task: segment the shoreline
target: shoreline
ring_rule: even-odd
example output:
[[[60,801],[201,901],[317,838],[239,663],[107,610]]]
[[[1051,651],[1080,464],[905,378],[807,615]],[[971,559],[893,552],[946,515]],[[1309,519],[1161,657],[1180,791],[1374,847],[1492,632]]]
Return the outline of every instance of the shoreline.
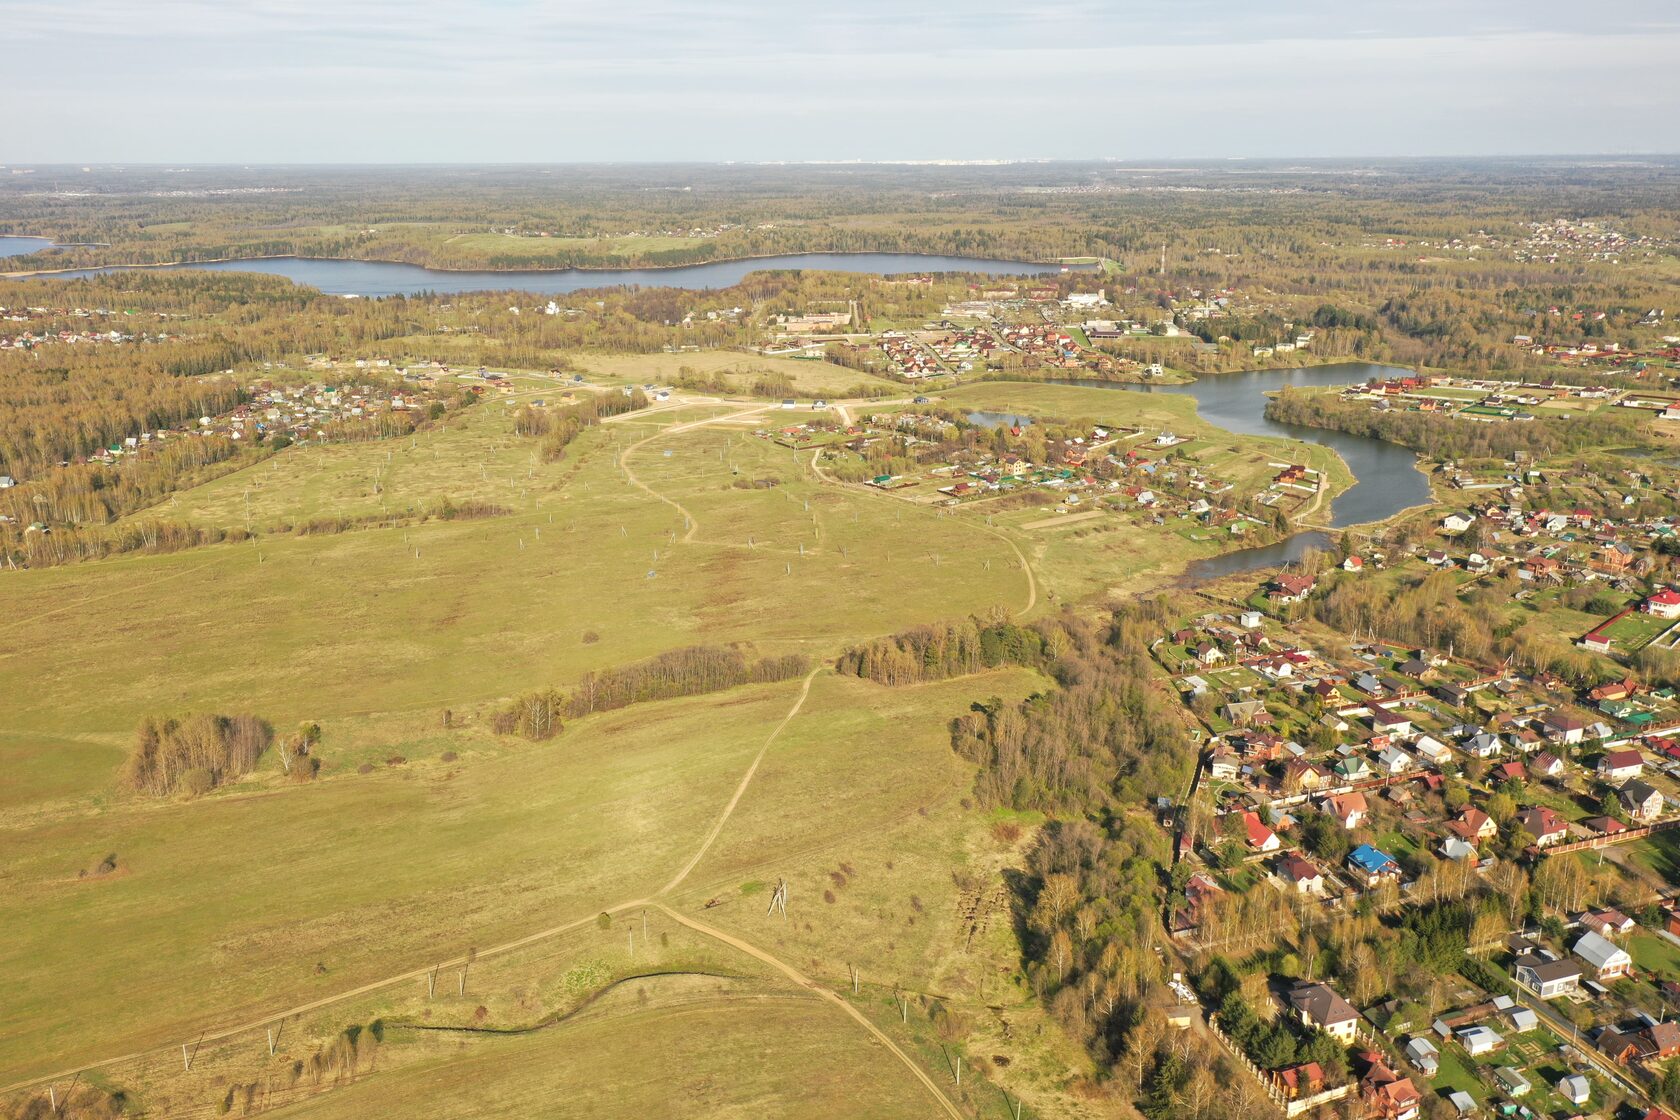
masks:
[[[678,271],[717,265],[792,257],[901,255],[910,256],[940,256],[927,253],[902,253],[878,250],[845,251],[811,250],[806,252],[756,254],[722,257],[682,264],[644,265],[625,264],[612,266],[582,265],[505,269],[482,267],[455,267],[420,264],[410,261],[369,257],[320,257],[295,254],[268,254],[181,261],[117,264],[76,265],[63,268],[0,272],[0,278],[21,279],[53,276],[76,272],[152,269],[189,269],[202,265],[274,260],[331,261],[409,266],[435,272],[460,274],[477,273],[514,276],[637,271]],[[1049,272],[1065,267],[1094,267],[1064,265],[1062,261],[1008,261],[990,258],[952,258],[977,261],[990,259],[1000,263],[1031,266]],[[930,271],[963,272],[959,269]]]

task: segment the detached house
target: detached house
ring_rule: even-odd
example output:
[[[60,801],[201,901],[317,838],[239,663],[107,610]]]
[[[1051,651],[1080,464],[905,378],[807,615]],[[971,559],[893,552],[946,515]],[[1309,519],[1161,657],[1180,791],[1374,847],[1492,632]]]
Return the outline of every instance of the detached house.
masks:
[[[1282,857],[1277,868],[1280,878],[1292,885],[1298,893],[1315,894],[1322,893],[1324,886],[1322,873],[1312,862],[1291,851]]]
[[[1501,753],[1504,748],[1504,742],[1499,736],[1485,731],[1477,731],[1461,744],[1461,749],[1468,755],[1478,758],[1488,758]]]
[[[1281,573],[1270,581],[1267,593],[1268,599],[1274,602],[1288,604],[1302,601],[1314,588],[1315,582],[1311,577],[1292,573]]]
[[[1478,843],[1493,839],[1497,834],[1497,825],[1489,815],[1479,808],[1467,807],[1447,826],[1450,832],[1470,843]]]
[[[1582,935],[1572,948],[1572,952],[1584,962],[1597,980],[1602,983],[1625,978],[1632,973],[1632,960],[1628,953],[1598,933],[1588,931]]]
[[[1370,709],[1370,720],[1373,732],[1397,737],[1409,735],[1412,728],[1411,720],[1403,715],[1377,705],[1372,705]]]
[[[1556,743],[1569,744],[1578,744],[1584,739],[1587,725],[1582,721],[1561,712],[1553,711],[1546,716],[1542,723],[1542,731],[1548,740]]]
[[[1643,600],[1639,606],[1640,611],[1663,619],[1672,620],[1680,619],[1680,593],[1670,588],[1664,588]]]
[[[1361,824],[1368,814],[1369,807],[1364,794],[1360,792],[1352,792],[1346,794],[1336,795],[1326,798],[1323,807],[1325,812],[1336,819],[1344,829],[1353,830]]]
[[[1395,775],[1407,772],[1415,767],[1415,759],[1405,751],[1395,746],[1391,745],[1382,749],[1377,756],[1377,769],[1385,774]]]
[[[1531,839],[1534,845],[1541,848],[1564,841],[1568,833],[1567,825],[1554,810],[1545,805],[1522,810],[1515,817],[1516,827]]]
[[[1354,1038],[1359,1018],[1357,1011],[1329,986],[1321,982],[1311,983],[1302,982],[1296,985],[1289,993],[1289,1003],[1303,1025],[1323,1030],[1345,1044]]]
[[[1599,778],[1612,784],[1620,784],[1641,775],[1644,763],[1642,755],[1636,750],[1627,749],[1607,752],[1598,759],[1596,770]]]
[[[1541,999],[1551,999],[1569,994],[1578,988],[1582,972],[1581,967],[1572,961],[1547,958],[1531,953],[1518,956],[1512,963],[1513,977],[1519,986]]]
[[[1441,519],[1441,527],[1444,532],[1455,534],[1467,531],[1473,524],[1476,519],[1474,514],[1467,511],[1451,511]]]
[[[1423,734],[1412,745],[1416,753],[1437,765],[1450,761],[1451,757],[1450,749],[1443,743],[1428,734]]]
[[[1253,810],[1245,810],[1242,814],[1242,823],[1246,842],[1249,848],[1262,853],[1268,853],[1276,851],[1281,847],[1281,843],[1275,832],[1261,821]]]
[[[1366,887],[1374,887],[1386,879],[1398,879],[1401,871],[1399,864],[1393,857],[1369,844],[1361,844],[1352,851],[1347,858],[1346,865],[1349,872]]]
[[[1662,814],[1664,807],[1664,798],[1660,791],[1641,780],[1636,779],[1626,782],[1618,792],[1618,800],[1625,812],[1632,818],[1641,823],[1646,823],[1656,819]]]
[[[1416,1120],[1420,1113],[1422,1096],[1409,1077],[1401,1075],[1389,1067],[1380,1053],[1368,1052],[1360,1056],[1369,1064],[1359,1083],[1360,1099],[1365,1103],[1367,1116],[1384,1120]]]

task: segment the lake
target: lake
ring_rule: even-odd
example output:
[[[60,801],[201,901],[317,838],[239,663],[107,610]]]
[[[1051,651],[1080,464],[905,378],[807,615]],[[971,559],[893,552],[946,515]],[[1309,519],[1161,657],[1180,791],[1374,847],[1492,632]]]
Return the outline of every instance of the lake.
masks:
[[[53,244],[49,239],[33,237],[5,235],[0,235],[0,258],[23,255],[41,250]]]
[[[970,272],[994,275],[1025,275],[1090,270],[1092,266],[1062,266],[1057,264],[921,254],[861,253],[813,253],[786,255],[667,268],[582,270],[450,271],[403,263],[290,257],[161,266],[159,272],[183,269],[254,272],[278,275],[329,294],[372,297],[429,293],[448,294],[512,289],[542,295],[558,295],[586,289],[625,285],[703,289],[731,287],[756,270],[804,269],[876,274]],[[117,267],[55,273],[58,278],[74,278],[127,269]]]

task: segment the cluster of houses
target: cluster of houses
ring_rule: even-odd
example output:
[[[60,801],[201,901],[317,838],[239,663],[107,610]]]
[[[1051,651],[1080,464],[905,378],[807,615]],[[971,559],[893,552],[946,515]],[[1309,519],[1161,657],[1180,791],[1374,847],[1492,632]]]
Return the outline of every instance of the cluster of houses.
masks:
[[[919,341],[902,332],[888,332],[880,336],[878,345],[898,375],[914,380],[938,375],[946,372],[936,355]]]
[[[1401,410],[1446,415],[1486,422],[1535,420],[1538,411],[1550,408],[1550,414],[1561,418],[1608,407],[1642,410],[1661,420],[1680,420],[1680,395],[1656,391],[1618,389],[1600,385],[1567,385],[1551,380],[1527,382],[1417,374],[1377,379],[1343,389],[1342,399],[1369,401],[1377,411]],[[1517,335],[1514,342],[1562,362],[1603,360],[1622,368],[1616,372],[1638,375],[1655,362],[1673,364],[1680,360],[1680,346],[1672,344],[1637,352],[1623,349],[1619,343],[1567,345],[1538,345],[1524,335]]]
[[[271,435],[285,434],[296,443],[325,437],[334,424],[426,410],[437,397],[428,388],[393,388],[375,384],[277,386],[264,382],[252,389],[247,400],[227,412],[213,416],[207,415],[183,426],[142,431],[77,459],[81,462],[98,463],[113,466],[156,449],[172,439],[219,436],[235,440],[259,440]]]
[[[1606,682],[1569,704],[1555,694],[1562,683],[1477,667],[1436,653],[1370,644],[1355,647],[1347,664],[1335,664],[1317,652],[1267,634],[1260,611],[1245,611],[1233,618],[1206,615],[1159,645],[1187,701],[1201,704],[1213,722],[1205,773],[1237,797],[1243,822],[1239,833],[1256,857],[1282,852],[1282,837],[1305,811],[1328,814],[1350,833],[1362,827],[1379,796],[1417,828],[1435,833],[1437,858],[1480,863],[1482,847],[1505,831],[1517,848],[1538,850],[1569,841],[1614,836],[1670,817],[1669,788],[1680,769],[1680,748],[1663,729],[1649,728],[1637,738],[1620,738],[1609,721],[1581,714],[1589,703],[1613,704],[1639,688],[1632,680]],[[1567,820],[1544,799],[1520,808],[1505,822],[1496,822],[1476,804],[1434,821],[1419,815],[1414,785],[1429,793],[1441,789],[1442,775],[1473,767],[1490,788],[1538,782],[1603,791],[1618,812]],[[1401,876],[1392,854],[1360,844],[1340,869],[1323,870],[1297,851],[1283,854],[1272,870],[1294,892],[1324,894],[1328,876],[1361,891]],[[1268,598],[1287,604],[1312,592],[1312,577],[1284,571],[1268,582]],[[1322,744],[1326,735],[1335,747],[1304,746],[1301,739]]]
[[[1477,1115],[1488,1105],[1498,1115],[1527,1115],[1520,1104],[1541,1086],[1577,1109],[1594,1101],[1593,1068],[1606,1066],[1660,1076],[1662,1064],[1680,1056],[1680,1021],[1639,1011],[1592,1029],[1536,1058],[1531,1045],[1518,1050],[1510,1041],[1557,1024],[1550,1011],[1541,1013],[1551,1002],[1601,998],[1636,971],[1628,951],[1619,943],[1637,928],[1633,921],[1612,908],[1583,913],[1573,920],[1567,953],[1552,952],[1527,933],[1512,933],[1505,941],[1501,958],[1517,995],[1499,994],[1442,1012],[1426,1025],[1388,1018],[1391,1046],[1381,1046],[1377,1027],[1327,982],[1296,980],[1276,993],[1280,1010],[1307,1031],[1320,1032],[1353,1049],[1352,1081],[1340,1091],[1333,1088],[1319,1063],[1310,1061],[1264,1072],[1275,1098],[1291,1116],[1315,1106],[1353,1097],[1370,1120],[1417,1120],[1442,1068],[1442,1048],[1452,1046],[1484,1071],[1483,1100],[1464,1088],[1450,1085],[1441,1093],[1459,1116]],[[1649,1110],[1645,1120],[1671,1120],[1659,1110]],[[1670,924],[1680,924],[1680,915],[1668,910]],[[1381,1020],[1393,1007],[1373,1008]],[[1590,1045],[1595,1053],[1590,1057],[1576,1046]]]
[[[1402,906],[1432,862],[1481,876],[1503,859],[1540,861],[1564,850],[1609,846],[1679,824],[1680,726],[1619,735],[1597,703],[1638,693],[1632,679],[1612,680],[1576,695],[1559,680],[1372,641],[1355,642],[1345,657],[1331,658],[1271,628],[1261,610],[1203,615],[1156,644],[1156,652],[1209,732],[1202,772],[1220,810],[1217,830],[1180,848],[1204,867],[1190,875],[1173,932],[1193,944],[1210,899],[1237,890],[1272,890],[1299,902],[1338,908],[1369,893]],[[1449,1043],[1480,1063],[1499,1096],[1520,1101],[1534,1086],[1533,1063],[1516,1055],[1501,1065],[1507,1038],[1542,1026],[1530,1004],[1563,999],[1590,1005],[1599,1024],[1581,1034],[1594,1048],[1594,1061],[1636,1069],[1680,1056],[1680,1026],[1641,1014],[1617,995],[1619,983],[1642,976],[1628,947],[1629,937],[1667,936],[1680,945],[1680,902],[1669,901],[1661,930],[1644,929],[1613,907],[1570,915],[1561,942],[1532,931],[1509,940],[1501,966],[1518,998],[1505,995],[1447,1014],[1403,1044],[1407,1071],[1377,1047],[1357,1053],[1352,1087],[1369,1116],[1408,1120],[1421,1114],[1422,1092],[1410,1077],[1436,1078],[1441,1048]],[[1288,992],[1285,1010],[1354,1047],[1377,1030],[1329,984],[1301,982]],[[1311,1101],[1325,1088],[1322,1071],[1308,1063],[1265,1073],[1279,1101]],[[1577,1105],[1594,1093],[1584,1058],[1549,1078],[1543,1088]],[[1272,602],[1291,602],[1312,592],[1313,577],[1282,571],[1265,585]],[[1648,609],[1680,616],[1680,592],[1653,592]],[[1347,837],[1332,860],[1312,837],[1325,828]],[[1465,1116],[1489,1103],[1455,1088],[1448,1099]],[[1680,977],[1663,982],[1663,998],[1680,1011]],[[1239,865],[1260,873],[1238,880],[1228,874],[1233,844]],[[1449,781],[1469,795],[1449,802]],[[1567,809],[1603,802],[1605,810]]]
[[[127,313],[101,308],[50,308],[30,306],[19,308],[0,307],[0,323],[43,323],[41,327],[26,329],[7,329],[0,326],[0,350],[33,350],[50,345],[110,345],[178,341],[181,336],[163,332],[135,332],[119,329],[95,329],[89,321],[126,317]],[[71,320],[77,321],[76,325],[64,325]],[[160,320],[173,316],[157,315]]]
[[[1668,516],[1616,519],[1586,508],[1568,510],[1526,509],[1519,505],[1521,488],[1510,488],[1500,501],[1485,501],[1445,512],[1437,522],[1444,544],[1419,546],[1416,556],[1434,568],[1460,568],[1477,574],[1496,573],[1513,567],[1520,581],[1540,587],[1601,581],[1627,590],[1652,570],[1650,549],[1680,531],[1680,517]],[[1612,652],[1607,643],[1585,646],[1597,652]],[[1475,526],[1479,532],[1469,545],[1465,535]],[[1628,654],[1636,650],[1624,647],[1614,651]]]

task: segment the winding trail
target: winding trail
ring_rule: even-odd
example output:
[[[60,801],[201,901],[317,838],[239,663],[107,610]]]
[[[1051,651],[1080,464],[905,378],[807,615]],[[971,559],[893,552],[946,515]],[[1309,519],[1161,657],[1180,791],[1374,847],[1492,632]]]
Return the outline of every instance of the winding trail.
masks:
[[[662,900],[686,880],[716,843],[751,784],[769,749],[804,707],[816,678],[823,670],[820,666],[805,677],[793,704],[768,735],[708,833],[676,874],[651,897],[620,901],[588,915],[545,928],[476,952],[477,960],[501,955],[562,935],[594,923],[600,913],[614,914],[650,906],[687,928],[755,958],[848,1015],[904,1065],[952,1120],[963,1120],[964,1114],[914,1059],[853,1005],[774,955],[748,941],[681,914]],[[459,968],[468,962],[462,955],[386,977],[231,1026],[202,1033],[193,1044],[195,1048],[258,1032],[279,1023],[400,984],[421,980],[435,971]],[[741,407],[716,416],[663,428],[620,451],[618,462],[630,483],[682,513],[689,528],[681,540],[692,541],[700,523],[683,505],[646,485],[627,463],[633,452],[654,440],[721,421],[734,420],[768,411],[773,405]],[[129,1062],[173,1053],[178,1043],[94,1061],[69,1069],[0,1086],[2,1096]],[[990,526],[975,526],[1003,540],[1014,552],[1028,580],[1028,603],[1015,614],[1024,616],[1037,602],[1037,583],[1025,555],[1011,538]],[[811,466],[819,479],[837,486],[846,486],[823,473],[814,458]],[[647,411],[623,415],[628,418],[646,417]],[[164,578],[175,578],[196,568]]]
[[[850,1003],[776,956],[750,942],[679,913],[661,900],[686,879],[715,843],[749,787],[768,750],[804,706],[816,677],[823,671],[820,667],[806,676],[790,709],[770,732],[708,834],[677,874],[652,897],[631,899],[608,906],[602,912],[612,914],[651,906],[682,926],[757,959],[849,1016],[892,1054],[935,1099],[945,1115],[957,1120],[963,1120],[963,1114],[925,1070],[906,1052]],[[193,1047],[225,1041],[243,1034],[253,1034],[281,1022],[402,983],[421,980],[435,970],[453,969],[468,963],[464,955],[396,974],[230,1027],[202,1033]],[[174,1044],[109,1058],[0,1087],[0,1094],[11,1094],[127,1062],[174,1053]],[[592,914],[539,930],[478,952],[477,959],[501,955],[594,924],[599,914]]]
[[[964,1120],[964,1115],[920,1065],[856,1008],[836,994],[774,956],[748,942],[672,910],[663,903],[656,901],[652,905],[677,923],[740,951],[776,969],[795,983],[842,1010],[859,1024],[905,1066],[938,1102],[945,1114],[956,1120]]]
[[[665,427],[623,449],[618,455],[618,464],[628,481],[649,495],[678,511],[683,517],[687,528],[680,540],[684,543],[692,543],[699,526],[698,519],[682,504],[651,487],[635,474],[629,463],[631,455],[646,444],[671,435],[726,420],[734,420],[763,413],[774,406],[761,405],[736,410],[717,416]],[[645,410],[621,415],[641,417],[649,414]]]

